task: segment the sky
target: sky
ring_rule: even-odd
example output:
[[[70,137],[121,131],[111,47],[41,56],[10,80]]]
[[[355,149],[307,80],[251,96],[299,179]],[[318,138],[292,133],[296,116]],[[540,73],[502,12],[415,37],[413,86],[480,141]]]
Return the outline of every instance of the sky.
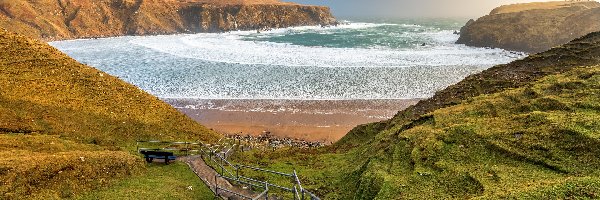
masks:
[[[418,17],[466,17],[475,18],[488,14],[493,8],[506,4],[532,2],[527,0],[283,0],[306,4],[330,6],[334,14],[339,17],[368,16]],[[545,0],[536,0],[540,2]]]

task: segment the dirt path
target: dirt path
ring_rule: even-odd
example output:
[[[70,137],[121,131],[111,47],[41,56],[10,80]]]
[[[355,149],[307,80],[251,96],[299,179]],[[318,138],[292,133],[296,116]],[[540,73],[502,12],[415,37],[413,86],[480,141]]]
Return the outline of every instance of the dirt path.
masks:
[[[194,156],[181,157],[177,159],[188,164],[196,174],[200,177],[201,180],[205,182],[214,193],[215,191],[215,177],[218,173],[206,164],[199,154]],[[259,194],[254,192],[249,189],[244,189],[231,185],[228,181],[220,177],[216,179],[216,181],[220,188],[225,188],[228,190],[243,194],[247,196],[254,197]],[[219,194],[223,199],[243,199],[232,194],[222,191],[220,191]]]

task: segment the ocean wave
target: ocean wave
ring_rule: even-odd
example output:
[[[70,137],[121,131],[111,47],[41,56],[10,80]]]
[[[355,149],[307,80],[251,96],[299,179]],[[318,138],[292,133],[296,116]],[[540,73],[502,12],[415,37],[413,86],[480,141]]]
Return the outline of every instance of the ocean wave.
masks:
[[[203,34],[163,36],[139,37],[130,41],[130,43],[175,56],[217,62],[239,64],[256,64],[278,66],[286,66],[337,67],[400,67],[423,66],[470,65],[492,65],[509,62],[515,58],[513,53],[499,49],[488,49],[467,47],[463,45],[456,45],[452,43],[458,38],[449,31],[422,33],[433,38],[434,42],[446,45],[435,45],[425,48],[416,48],[411,50],[374,48],[334,48],[305,46],[264,41],[253,41],[243,40],[238,33],[222,34]],[[366,27],[366,25],[355,25],[355,27]]]
[[[453,44],[457,37],[453,32],[432,27],[419,27],[403,24],[353,23],[336,27],[300,27],[273,30],[258,34],[254,31],[214,34],[210,33],[155,36],[133,36],[92,40],[59,41],[50,43],[80,61],[123,79],[158,97],[166,98],[221,99],[272,99],[317,100],[385,99],[406,99],[430,97],[437,91],[457,82],[465,77],[494,65],[506,63],[524,56],[523,54],[496,49],[476,48]],[[320,46],[312,46],[287,43],[285,39],[297,39],[304,40],[305,36],[329,38],[333,42],[343,39],[368,38],[371,45],[356,45],[348,48]],[[304,34],[297,37],[286,37],[280,42],[247,38],[251,36],[273,37],[279,34],[291,34]],[[385,44],[406,40],[408,48],[396,48]],[[321,33],[338,35],[316,35]],[[199,109],[190,105],[188,109]],[[343,37],[338,37],[341,31]]]

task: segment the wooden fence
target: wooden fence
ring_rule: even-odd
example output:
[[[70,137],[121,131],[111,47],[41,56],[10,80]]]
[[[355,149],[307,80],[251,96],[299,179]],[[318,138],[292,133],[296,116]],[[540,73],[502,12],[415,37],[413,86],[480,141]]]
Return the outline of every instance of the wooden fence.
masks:
[[[291,173],[286,173],[257,167],[238,164],[233,164],[226,159],[234,152],[235,144],[229,145],[225,142],[215,145],[209,145],[199,142],[195,143],[191,142],[175,142],[153,141],[137,141],[137,148],[138,152],[142,150],[158,150],[175,152],[179,152],[185,155],[200,155],[208,165],[209,161],[217,166],[212,168],[218,173],[215,177],[215,186],[214,190],[215,196],[219,197],[220,192],[228,193],[241,198],[254,200],[263,199],[269,200],[269,193],[271,188],[275,188],[283,191],[292,193],[294,200],[321,200],[317,196],[302,187],[299,177],[295,170]],[[240,169],[248,169],[264,173],[282,176],[290,178],[294,186],[284,186],[275,184],[240,175]],[[217,179],[222,178],[229,181],[264,190],[259,195],[252,197],[219,186]],[[172,145],[165,148],[139,148],[142,143],[149,143],[167,145]]]

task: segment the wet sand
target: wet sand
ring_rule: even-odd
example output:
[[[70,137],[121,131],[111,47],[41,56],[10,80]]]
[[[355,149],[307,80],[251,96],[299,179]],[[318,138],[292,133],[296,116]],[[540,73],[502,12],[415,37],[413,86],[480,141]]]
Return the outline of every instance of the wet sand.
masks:
[[[335,142],[357,125],[385,120],[391,118],[399,111],[415,103],[419,100],[242,100],[215,100],[193,99],[162,99],[190,117],[206,126],[224,134],[259,135],[268,130],[273,136],[296,138],[312,141]]]

